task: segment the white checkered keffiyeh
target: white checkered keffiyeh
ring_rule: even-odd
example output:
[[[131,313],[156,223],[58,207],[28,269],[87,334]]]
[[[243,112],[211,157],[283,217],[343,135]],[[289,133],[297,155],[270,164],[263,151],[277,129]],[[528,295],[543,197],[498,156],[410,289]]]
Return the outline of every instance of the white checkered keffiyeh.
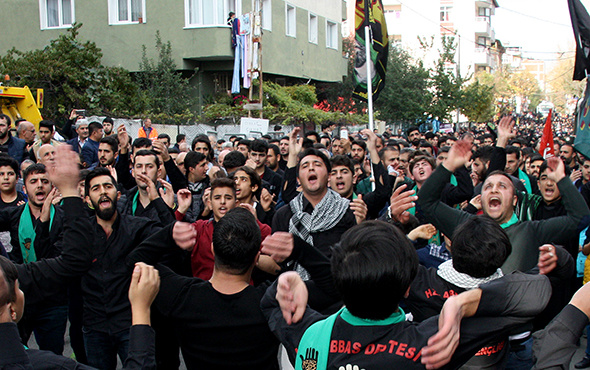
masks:
[[[501,269],[497,269],[495,273],[487,277],[483,278],[478,278],[472,277],[467,274],[456,271],[452,263],[452,259],[441,263],[438,268],[437,275],[446,281],[457,286],[461,288],[468,289],[474,289],[480,286],[480,285],[499,278],[503,276]]]

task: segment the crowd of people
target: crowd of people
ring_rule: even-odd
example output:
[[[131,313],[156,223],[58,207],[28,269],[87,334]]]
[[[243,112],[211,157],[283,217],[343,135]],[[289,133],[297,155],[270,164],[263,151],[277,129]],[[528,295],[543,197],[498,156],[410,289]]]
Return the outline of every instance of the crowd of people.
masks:
[[[167,134],[159,134],[147,118],[134,139],[110,118],[91,122],[74,110],[58,136],[53,121],[43,119],[38,126],[0,114],[0,339],[0,368],[117,368],[117,357],[125,368],[178,369],[182,358],[188,369],[280,369],[290,365],[281,362],[282,351],[296,369],[443,368],[490,369],[568,368],[590,314],[590,286],[585,281],[579,254],[590,254],[590,159],[574,150],[571,119],[558,118],[553,157],[544,158],[537,152],[543,124],[532,117],[503,117],[495,124],[477,125],[457,133],[420,132],[417,126],[398,132],[363,129],[349,135],[332,123],[323,124],[317,132],[295,128],[284,137],[244,138],[238,135],[225,140],[201,135],[191,139],[179,134],[174,145]],[[75,360],[62,357],[67,322]],[[590,346],[585,357],[575,368],[590,367]],[[26,348],[34,332],[39,351]],[[590,279],[590,259],[585,274]]]

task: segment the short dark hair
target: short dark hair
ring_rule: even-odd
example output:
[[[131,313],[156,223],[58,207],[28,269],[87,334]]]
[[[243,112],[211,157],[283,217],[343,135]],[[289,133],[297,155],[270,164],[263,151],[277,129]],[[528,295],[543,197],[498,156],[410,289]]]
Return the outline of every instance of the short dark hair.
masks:
[[[508,236],[499,224],[487,216],[478,216],[469,219],[457,227],[454,232],[452,238],[452,247],[451,251],[453,266],[457,271],[476,278],[482,278],[490,276],[498,270],[504,263],[513,250]]]
[[[171,141],[171,139],[169,135],[165,133],[163,133],[158,135],[158,139],[167,139],[169,144]]]
[[[53,121],[49,120],[41,120],[39,123],[39,128],[41,128],[41,127],[49,129],[52,133],[54,130],[54,125]]]
[[[101,123],[94,121],[90,123],[88,127],[89,131],[89,136],[93,134],[95,132],[101,129],[103,129],[103,125]]]
[[[365,142],[362,140],[353,140],[351,144],[351,148],[353,144],[354,145],[360,146],[366,153],[367,147],[366,142]]]
[[[0,155],[0,167],[7,166],[11,167],[15,173],[17,178],[20,177],[19,164],[15,159],[7,155],[1,154]]]
[[[118,144],[119,146],[118,139],[114,136],[106,136],[101,139],[99,143],[104,143],[108,144],[113,152],[114,153],[118,152]]]
[[[481,146],[473,153],[471,159],[474,160],[479,158],[483,162],[488,162],[491,160],[493,152],[494,152],[494,147],[490,146]]]
[[[18,277],[18,272],[16,266],[9,259],[5,257],[0,255],[0,267],[6,287],[6,292],[3,286],[5,285],[0,282],[0,306],[4,306],[9,303],[12,303],[16,301],[16,292],[15,288]]]
[[[260,177],[257,172],[253,169],[247,166],[243,166],[238,168],[233,172],[234,176],[236,172],[241,171],[245,172],[248,176],[250,178],[251,186],[258,185],[257,189],[254,193],[254,195],[258,198],[259,198],[262,190],[262,181]]]
[[[409,136],[412,132],[417,131],[419,131],[419,128],[416,126],[410,126],[406,131],[406,135]]]
[[[539,178],[540,178],[542,173],[546,171],[549,166],[548,167],[548,163],[545,159],[544,161],[539,168]]]
[[[521,155],[521,149],[515,146],[507,146],[505,150],[506,154],[507,155],[511,154],[515,154],[516,155],[516,159],[520,159]]]
[[[436,168],[436,163],[435,159],[427,155],[417,155],[410,161],[409,166],[410,174],[413,170],[413,169],[417,163],[421,161],[425,161],[430,165],[433,170]]]
[[[534,153],[532,154],[531,154],[529,158],[530,158],[530,163],[534,162],[535,161],[540,161],[538,160],[544,161],[544,159],[540,154]]]
[[[212,180],[211,183],[211,193],[216,189],[225,187],[230,188],[233,190],[234,198],[235,196],[235,182],[234,180],[224,176],[223,177],[219,177]]]
[[[110,123],[114,125],[114,122],[112,118],[110,117],[105,117],[103,120],[102,124],[103,122],[103,126],[105,122]]]
[[[238,145],[243,145],[247,147],[250,152],[250,150],[252,141],[247,139],[241,139],[238,141]]]
[[[347,167],[354,175],[354,165],[353,160],[349,157],[345,155],[337,155],[333,157],[332,157],[330,161],[331,163],[331,167],[334,168],[338,166],[343,166]]]
[[[178,134],[176,137],[176,143],[180,143],[181,141],[186,139],[186,135],[184,134]]]
[[[316,131],[307,131],[306,133],[305,131],[304,137],[306,138],[310,136],[314,136],[316,138],[316,142],[318,142],[319,143],[321,139],[319,135]]]
[[[35,174],[43,174],[47,173],[46,166],[40,163],[36,163],[31,165],[24,170],[23,171],[23,180],[25,183],[27,179],[30,175]]]
[[[237,151],[232,151],[227,154],[224,158],[223,163],[224,168],[229,169],[240,167],[244,166],[246,162],[246,159],[244,155],[240,152],[236,150]]]
[[[269,144],[268,149],[273,151],[273,152],[275,156],[279,156],[280,154],[280,150],[278,146],[274,144]]]
[[[296,174],[298,177],[301,160],[302,161],[305,157],[312,155],[319,157],[324,163],[327,169],[328,173],[331,172],[331,165],[329,160],[323,152],[318,149],[312,148],[307,148],[298,154],[299,161],[296,168]]]
[[[385,319],[397,310],[400,302],[417,273],[418,267],[418,258],[414,248],[403,233],[396,227],[382,221],[368,221],[355,226],[344,233],[339,244],[334,248],[331,259],[331,270],[335,286],[348,310],[355,316],[366,319],[377,320]]]
[[[265,140],[257,139],[253,141],[252,141],[250,146],[250,150],[253,152],[259,152],[267,154],[269,146],[267,142]]]
[[[239,207],[231,210],[222,218],[215,225],[212,239],[215,256],[215,267],[223,270],[227,272],[239,275],[246,273],[251,266],[255,263],[255,259],[260,249],[261,239],[261,234],[255,218],[248,210]]]
[[[0,112],[0,119],[5,119],[7,121],[7,125],[10,126],[12,122],[11,118],[7,115],[5,114],[1,114]]]
[[[116,180],[108,169],[103,167],[98,167],[88,173],[85,178],[85,195],[88,195],[90,191],[90,182],[95,178],[101,176],[109,176],[112,182],[115,187],[117,186],[117,182]],[[80,181],[82,180],[81,178]]]
[[[426,132],[424,136],[426,140],[427,139],[432,139],[436,137],[436,136],[433,132],[429,131],[430,132]]]
[[[132,154],[136,149],[145,148],[152,148],[153,145],[151,140],[150,139],[141,137],[142,138],[136,138],[132,143]]]
[[[187,170],[190,168],[195,168],[198,164],[207,159],[207,155],[206,157],[203,153],[192,151],[191,151],[186,154],[184,162],[184,165]]]
[[[159,168],[160,166],[160,161],[158,155],[155,151],[147,149],[140,149],[134,156],[134,161],[135,163],[135,158],[142,156],[154,156],[155,160],[156,167]],[[186,160],[185,158],[185,162],[186,164]]]

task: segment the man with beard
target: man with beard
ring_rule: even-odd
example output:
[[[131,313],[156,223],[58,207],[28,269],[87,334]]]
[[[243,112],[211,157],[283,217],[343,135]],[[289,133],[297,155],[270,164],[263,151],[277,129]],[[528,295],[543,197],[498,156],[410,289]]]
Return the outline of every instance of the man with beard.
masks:
[[[88,271],[82,276],[81,283],[84,302],[84,337],[89,365],[101,369],[116,369],[117,354],[123,363],[127,357],[129,348],[129,328],[131,324],[131,308],[127,293],[131,278],[132,265],[126,263],[126,259],[137,245],[158,230],[155,222],[143,217],[138,217],[117,212],[117,203],[120,197],[115,180],[107,168],[96,168],[87,175],[85,183],[86,201],[96,214],[91,217],[92,229],[88,231],[94,236],[91,238],[92,262]]]
[[[407,131],[407,139],[410,144],[412,149],[417,150],[419,149],[420,139],[421,141],[421,135],[418,128],[415,126],[411,126]]]
[[[15,137],[10,133],[11,121],[10,117],[4,114],[0,114],[0,151],[4,151],[20,163],[25,159],[29,157],[26,152],[27,143],[23,140]]]
[[[103,120],[102,124],[104,132],[104,136],[107,137],[115,134],[113,131],[114,126],[114,122],[112,118],[108,117],[107,117]]]
[[[73,150],[78,153],[81,153],[82,149],[86,143],[89,135],[89,121],[83,118],[77,120],[75,124],[75,129],[77,136],[66,142],[72,146]]]
[[[118,142],[115,136],[108,136],[101,139],[99,145],[98,151],[98,155],[99,167],[105,167],[114,165],[118,155]]]
[[[548,167],[546,171],[548,179],[556,183],[562,197],[567,216],[555,217],[548,220],[538,221],[519,221],[515,211],[517,196],[511,178],[505,173],[498,171],[492,173],[483,181],[481,202],[484,214],[489,216],[501,225],[506,231],[512,243],[513,251],[504,264],[502,269],[506,274],[516,270],[527,271],[536,265],[537,246],[547,243],[553,243],[562,244],[568,241],[569,237],[573,234],[587,226],[590,213],[586,204],[571,182],[565,175],[565,167],[562,161],[556,158],[548,159]],[[451,173],[467,162],[471,156],[470,144],[464,141],[458,141],[450,151],[447,160],[435,170],[419,192],[418,204],[422,209],[428,220],[432,222],[434,226],[446,235],[452,235],[456,227],[466,219],[474,216],[448,206],[439,200],[441,192],[450,178]]]
[[[57,194],[56,189],[52,189],[45,166],[41,164],[33,164],[23,171],[24,190],[28,197],[28,203],[17,207],[7,208],[0,211],[0,231],[9,231],[12,249],[8,252],[10,259],[16,263],[27,263],[58,256],[60,251],[56,244],[61,238],[63,231],[63,213],[60,207],[54,206],[52,202]],[[25,315],[19,326],[23,343],[27,344],[32,332],[35,331],[36,340],[39,345],[40,349],[52,351],[57,354],[62,354],[64,346],[64,336],[67,319],[67,290],[63,287],[41,304],[27,304]]]
[[[299,153],[300,147],[297,142],[297,138],[300,128],[295,128],[290,135],[289,159],[285,173],[285,184],[283,190],[284,200],[290,204],[279,209],[274,216],[272,228],[273,232],[280,231],[288,232],[300,238],[308,244],[316,247],[321,253],[330,259],[331,253],[330,246],[339,242],[342,234],[357,223],[354,212],[351,208],[349,200],[343,198],[335,191],[328,188],[328,180],[331,169],[331,163],[322,152],[313,148],[309,148]],[[294,269],[306,279],[310,278],[308,272],[294,260],[287,265],[287,269]],[[296,189],[297,179],[301,186],[302,192],[297,194]],[[318,297],[323,294],[309,294]]]
[[[146,217],[154,221],[158,222],[163,226],[167,225],[175,221],[172,209],[174,202],[174,193],[171,186],[164,181],[158,179],[160,162],[156,153],[151,150],[142,149],[135,153],[132,170],[132,174],[136,182],[136,187],[127,192],[125,202],[122,208],[121,213],[129,215]],[[160,187],[156,187],[158,182],[164,185]]]
[[[280,156],[279,163],[279,168],[284,172],[287,164],[289,152],[289,137],[287,136],[283,136],[285,137],[280,138],[279,143]]]

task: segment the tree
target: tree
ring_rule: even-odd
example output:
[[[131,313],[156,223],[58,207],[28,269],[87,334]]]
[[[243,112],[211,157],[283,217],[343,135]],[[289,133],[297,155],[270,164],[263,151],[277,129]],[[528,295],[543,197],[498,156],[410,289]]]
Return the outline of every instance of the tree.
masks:
[[[194,113],[190,112],[196,103],[194,90],[189,83],[189,79],[185,78],[177,71],[177,67],[172,57],[172,47],[170,41],[164,43],[161,39],[159,31],[156,31],[156,38],[155,47],[158,54],[158,59],[154,60],[147,57],[147,47],[143,45],[143,51],[142,60],[140,64],[140,71],[136,76],[138,82],[145,96],[148,108],[145,112],[160,123],[182,124],[194,117]]]
[[[392,45],[389,51],[389,57],[386,75],[386,81],[384,89],[380,92],[380,97],[375,103],[375,107],[379,113],[379,119],[391,122],[398,122],[413,123],[418,119],[422,118],[432,99],[432,95],[429,90],[429,71],[425,68],[420,60],[413,60],[407,52],[399,48]]]
[[[82,24],[74,24],[70,29],[41,50],[23,52],[13,48],[0,58],[0,71],[11,75],[13,85],[44,89],[44,104],[43,115],[47,118],[55,119],[68,113],[73,108],[86,108],[90,113],[126,116],[131,116],[139,113],[145,107],[141,92],[126,70],[116,67],[106,67],[101,64],[102,52],[94,42],[79,40],[78,35]]]
[[[585,85],[585,81],[574,81],[572,78],[575,59],[571,58],[561,60],[551,72],[549,73],[547,82],[552,90],[551,101],[559,112],[567,114],[570,113],[568,109],[568,100],[576,97],[580,98],[583,96]]]
[[[538,82],[532,74],[527,70],[511,74],[509,81],[509,89],[514,97],[519,97],[523,105],[523,110],[535,111],[536,107],[541,100],[542,96]]]
[[[493,87],[479,82],[479,81],[476,77],[473,82],[463,88],[462,93],[461,112],[468,117],[470,121],[477,122],[486,122],[491,120],[494,115],[494,96]]]
[[[455,51],[456,47],[453,37],[442,36],[442,48],[440,51],[440,56],[431,75],[432,83],[432,88],[434,92],[432,103],[427,111],[431,116],[443,121],[450,119],[450,113],[461,105],[462,94],[461,87],[465,81],[460,75],[456,75],[446,67],[454,65]]]

